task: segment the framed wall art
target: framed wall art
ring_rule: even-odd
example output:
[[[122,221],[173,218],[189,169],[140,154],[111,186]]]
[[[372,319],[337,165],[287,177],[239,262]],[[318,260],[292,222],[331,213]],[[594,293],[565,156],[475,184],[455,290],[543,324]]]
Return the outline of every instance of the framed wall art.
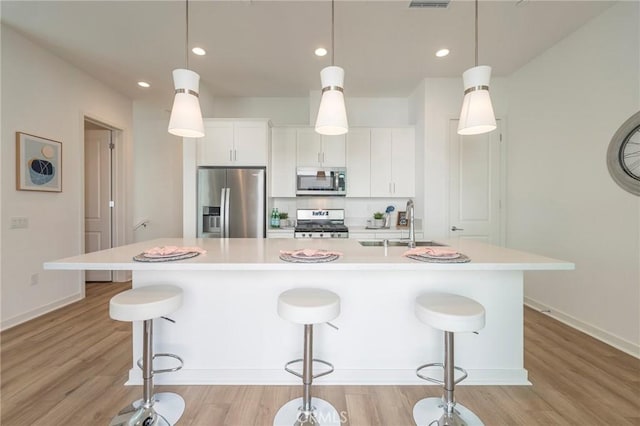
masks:
[[[52,140],[20,132],[16,132],[16,189],[21,190],[55,192],[62,192],[62,143]]]
[[[406,227],[408,226],[408,222],[407,215],[406,211],[398,211],[397,218],[397,227]]]

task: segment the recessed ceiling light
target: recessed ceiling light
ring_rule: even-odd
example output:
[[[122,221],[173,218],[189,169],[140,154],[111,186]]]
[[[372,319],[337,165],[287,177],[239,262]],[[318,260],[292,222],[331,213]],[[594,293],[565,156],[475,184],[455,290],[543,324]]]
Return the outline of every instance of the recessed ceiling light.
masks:
[[[150,86],[151,85],[147,82],[143,81],[140,81],[136,83],[141,87],[145,88],[149,88]]]
[[[199,56],[203,56],[206,55],[206,51],[202,48],[198,47],[194,47],[192,50],[193,53]]]
[[[322,57],[326,55],[328,53],[326,49],[322,47],[318,48],[314,52],[316,56]]]
[[[448,55],[449,55],[450,52],[449,49],[444,48],[437,51],[435,55],[438,57],[444,57]]]

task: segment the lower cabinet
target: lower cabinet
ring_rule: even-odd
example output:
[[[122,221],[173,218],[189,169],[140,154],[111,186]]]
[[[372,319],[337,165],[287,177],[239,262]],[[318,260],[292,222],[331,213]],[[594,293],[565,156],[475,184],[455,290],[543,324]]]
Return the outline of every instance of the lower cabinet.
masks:
[[[382,240],[386,239],[390,240],[405,239],[409,239],[409,233],[408,229],[406,230],[392,230],[380,231],[376,232],[372,230],[373,231],[349,231],[349,239],[366,240]],[[416,240],[424,240],[424,232],[416,232],[415,235]]]
[[[294,230],[292,229],[268,229],[266,233],[268,239],[269,238],[294,238]]]

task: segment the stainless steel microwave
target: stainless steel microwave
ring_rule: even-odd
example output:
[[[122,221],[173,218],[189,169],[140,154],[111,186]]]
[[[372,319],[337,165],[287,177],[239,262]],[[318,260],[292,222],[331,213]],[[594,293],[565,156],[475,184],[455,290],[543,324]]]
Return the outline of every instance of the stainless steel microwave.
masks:
[[[296,195],[301,196],[346,196],[346,168],[316,168],[304,167],[302,168],[297,168],[296,189]]]

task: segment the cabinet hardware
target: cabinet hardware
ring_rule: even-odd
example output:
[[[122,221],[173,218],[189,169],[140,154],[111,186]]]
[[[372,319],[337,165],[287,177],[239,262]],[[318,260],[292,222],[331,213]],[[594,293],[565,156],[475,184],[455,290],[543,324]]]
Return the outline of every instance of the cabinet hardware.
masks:
[[[451,231],[464,231],[464,229],[463,228],[459,228],[454,225],[454,226],[451,227]]]

